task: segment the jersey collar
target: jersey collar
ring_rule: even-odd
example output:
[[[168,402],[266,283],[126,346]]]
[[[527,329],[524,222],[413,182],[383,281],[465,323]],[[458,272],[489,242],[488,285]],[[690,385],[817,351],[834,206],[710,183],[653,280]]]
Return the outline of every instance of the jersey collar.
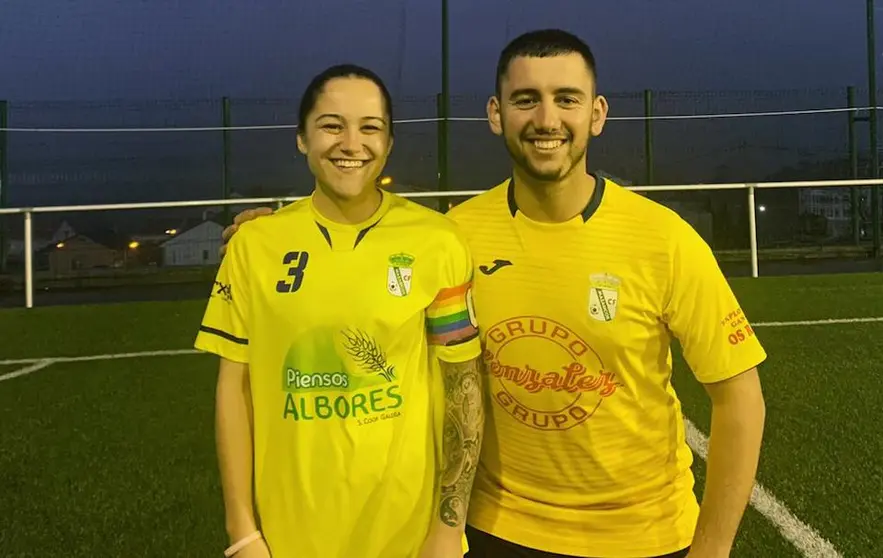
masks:
[[[588,221],[597,210],[601,203],[604,194],[606,183],[605,179],[593,174],[595,181],[595,187],[589,201],[581,213],[582,217],[584,223]],[[512,217],[515,217],[519,209],[515,198],[514,185],[514,177],[509,179],[507,189],[507,200],[509,211]]]
[[[370,217],[361,223],[349,224],[335,222],[322,215],[315,207],[312,202],[312,195],[310,201],[310,209],[315,222],[326,241],[333,250],[340,249],[354,249],[371,229],[376,226],[379,222],[388,212],[391,206],[392,196],[384,190],[379,189],[382,197],[380,206]]]

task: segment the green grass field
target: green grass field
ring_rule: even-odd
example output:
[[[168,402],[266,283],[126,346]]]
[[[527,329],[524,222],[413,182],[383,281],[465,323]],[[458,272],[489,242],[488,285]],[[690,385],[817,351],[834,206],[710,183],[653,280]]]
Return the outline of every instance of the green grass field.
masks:
[[[56,362],[32,373],[0,382],[0,550],[8,557],[169,557],[220,556],[225,541],[213,438],[213,394],[217,360],[202,354]],[[883,333],[883,322],[762,325],[767,322],[883,317],[883,274],[733,280],[733,284],[771,357],[761,371],[768,408],[766,436],[758,480],[783,505],[846,556],[883,556]],[[31,362],[8,361],[180,349],[189,350],[205,301],[190,301],[0,310],[0,377],[35,365]],[[766,518],[752,508],[746,514],[733,557],[785,557],[801,555]],[[679,360],[675,380],[687,416],[707,435],[711,409],[702,389]],[[704,476],[704,464],[698,457],[695,467],[700,497]]]

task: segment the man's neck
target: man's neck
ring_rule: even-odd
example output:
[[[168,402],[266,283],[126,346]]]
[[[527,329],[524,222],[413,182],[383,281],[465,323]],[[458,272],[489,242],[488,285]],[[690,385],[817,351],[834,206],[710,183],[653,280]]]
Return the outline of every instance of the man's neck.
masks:
[[[588,204],[594,192],[595,186],[595,180],[593,176],[583,172],[573,172],[562,180],[554,182],[543,182],[526,176],[516,168],[514,172],[515,189],[514,194],[519,210],[527,217],[538,222],[556,223],[568,221],[581,213]]]
[[[313,205],[320,214],[331,221],[342,224],[356,224],[366,221],[378,210],[382,202],[382,195],[380,191],[374,188],[360,196],[350,199],[338,197],[324,191],[318,184],[313,195]]]

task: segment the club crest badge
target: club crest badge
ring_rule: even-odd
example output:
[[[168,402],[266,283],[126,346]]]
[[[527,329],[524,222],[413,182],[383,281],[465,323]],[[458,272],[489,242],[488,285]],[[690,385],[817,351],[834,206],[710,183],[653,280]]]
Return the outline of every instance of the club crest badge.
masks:
[[[401,297],[407,296],[410,292],[411,288],[413,265],[415,258],[409,254],[399,253],[389,257],[389,262],[387,282],[387,286],[388,292],[394,296]]]
[[[590,276],[588,311],[590,317],[601,322],[610,322],[616,317],[618,302],[619,290],[621,281],[618,277],[605,273],[603,274],[594,274]]]

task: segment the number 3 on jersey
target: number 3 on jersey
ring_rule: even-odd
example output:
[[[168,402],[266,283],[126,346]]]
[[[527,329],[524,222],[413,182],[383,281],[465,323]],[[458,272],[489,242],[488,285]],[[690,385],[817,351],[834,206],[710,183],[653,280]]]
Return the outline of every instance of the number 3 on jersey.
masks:
[[[298,291],[302,284],[304,277],[304,273],[308,262],[309,256],[308,252],[288,252],[284,257],[282,263],[289,268],[286,274],[294,279],[290,282],[282,280],[277,281],[276,290],[280,293],[293,293]]]

